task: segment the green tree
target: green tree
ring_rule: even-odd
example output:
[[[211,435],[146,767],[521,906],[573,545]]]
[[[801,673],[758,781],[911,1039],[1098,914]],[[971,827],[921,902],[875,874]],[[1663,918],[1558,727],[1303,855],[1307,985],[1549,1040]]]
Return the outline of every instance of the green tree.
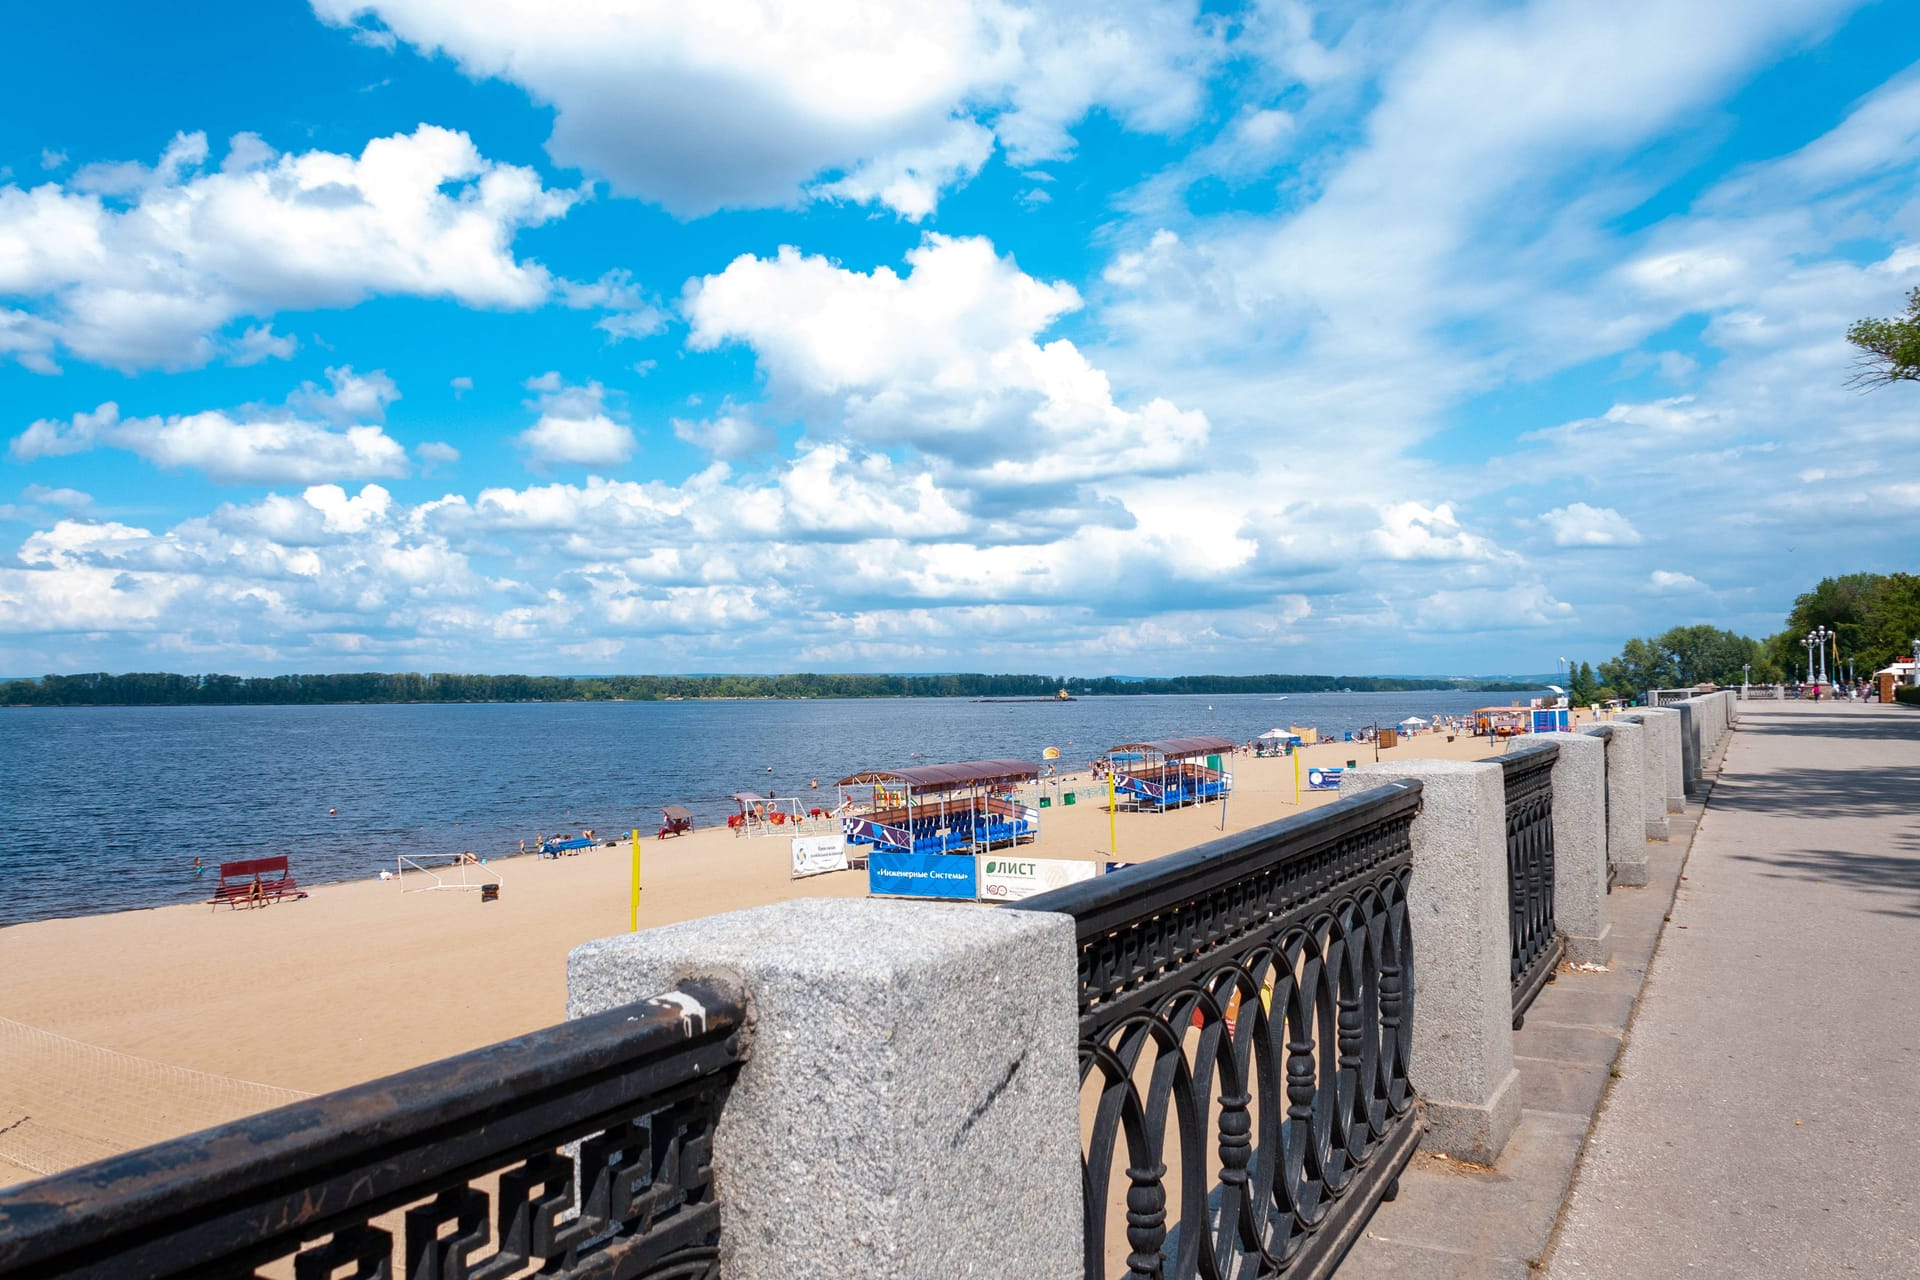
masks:
[[[1847,331],[1847,341],[1860,350],[1855,372],[1849,380],[1849,385],[1867,389],[1875,389],[1899,381],[1920,381],[1920,287],[1909,294],[1907,315],[1888,319],[1866,318],[1855,322]]]
[[[1758,642],[1733,632],[1704,625],[1673,627],[1655,642],[1671,656],[1679,686],[1709,683],[1731,685],[1740,683],[1744,667],[1753,663],[1761,647]]]
[[[1879,585],[1881,576],[1868,573],[1855,573],[1822,579],[1814,588],[1797,597],[1787,619],[1786,633],[1795,650],[1805,657],[1799,642],[1811,629],[1824,626],[1836,633],[1841,654],[1858,654],[1863,647],[1867,636],[1872,597]]]
[[[1861,645],[1855,654],[1856,668],[1878,669],[1898,657],[1911,654],[1915,637],[1920,637],[1920,577],[1906,572],[1880,576],[1867,590],[1863,604]]]
[[[1678,682],[1678,673],[1671,655],[1651,639],[1634,638],[1627,640],[1619,657],[1602,663],[1598,672],[1613,697],[1634,698],[1653,688],[1671,687]]]

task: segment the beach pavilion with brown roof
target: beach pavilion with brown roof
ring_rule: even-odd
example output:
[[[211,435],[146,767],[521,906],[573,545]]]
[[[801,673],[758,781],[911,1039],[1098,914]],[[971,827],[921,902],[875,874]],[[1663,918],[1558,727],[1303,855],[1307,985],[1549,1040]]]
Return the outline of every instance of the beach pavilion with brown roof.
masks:
[[[1039,779],[1039,766],[1030,761],[1007,758],[862,771],[838,782],[843,829],[850,844],[870,844],[882,850],[922,853],[964,853],[1027,842],[1037,836],[1039,812],[1015,798],[1014,787]]]
[[[1223,761],[1236,745],[1231,739],[1215,736],[1195,736],[1118,744],[1102,755],[1101,762],[1112,773],[1117,800],[1136,809],[1149,808],[1157,811],[1223,799],[1231,792],[1233,780]]]

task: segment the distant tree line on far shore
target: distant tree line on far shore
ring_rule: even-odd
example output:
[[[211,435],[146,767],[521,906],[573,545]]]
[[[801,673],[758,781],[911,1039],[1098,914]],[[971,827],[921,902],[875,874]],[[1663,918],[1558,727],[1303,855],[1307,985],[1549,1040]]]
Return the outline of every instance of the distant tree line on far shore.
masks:
[[[1858,573],[1826,578],[1796,598],[1782,630],[1763,641],[1706,625],[1678,626],[1656,637],[1630,639],[1616,658],[1601,663],[1597,671],[1583,661],[1571,673],[1571,697],[1578,704],[1610,697],[1634,698],[1653,688],[1683,688],[1705,683],[1736,687],[1745,678],[1759,684],[1805,679],[1807,655],[1801,640],[1821,625],[1836,634],[1827,654],[1828,674],[1844,677],[1849,659],[1855,676],[1864,677],[1912,651],[1914,638],[1920,637],[1920,575]]]
[[[253,677],[159,673],[88,673],[0,683],[0,705],[61,706],[118,705],[285,705],[357,703],[424,703],[780,698],[946,697],[1051,697],[1064,688],[1076,697],[1145,694],[1207,694],[1458,689],[1494,692],[1531,691],[1538,685],[1427,679],[1308,675],[1188,676],[1159,679],[1093,678],[971,674],[931,675],[836,674],[579,677],[396,673],[347,673]]]

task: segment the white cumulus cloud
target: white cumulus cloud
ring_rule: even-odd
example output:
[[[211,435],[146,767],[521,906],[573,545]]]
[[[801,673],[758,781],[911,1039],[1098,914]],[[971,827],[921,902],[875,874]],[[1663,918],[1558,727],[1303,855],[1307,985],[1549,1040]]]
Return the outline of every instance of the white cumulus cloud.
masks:
[[[753,419],[749,413],[728,404],[721,413],[703,420],[673,419],[671,425],[676,437],[720,459],[736,459],[767,451],[773,447],[776,437],[772,429]]]
[[[1156,397],[1133,409],[1116,402],[1109,379],[1067,339],[1041,340],[1056,319],[1082,305],[1076,289],[1030,277],[983,238],[951,238],[935,234],[907,254],[910,271],[903,276],[884,266],[863,274],[785,247],[774,258],[739,257],[722,272],[689,283],[684,305],[692,325],[690,346],[706,350],[736,340],[752,346],[774,402],[827,430],[875,448],[910,446],[978,486],[1014,488],[1173,472],[1193,465],[1209,434],[1205,416]]]
[[[529,404],[540,412],[535,424],[515,437],[534,468],[545,469],[562,466],[611,467],[626,463],[638,448],[632,428],[610,416],[605,405],[605,389],[596,381],[580,386],[566,385],[555,371],[530,380],[526,386],[538,394]]]
[[[1666,570],[1656,570],[1651,573],[1648,583],[1650,589],[1656,593],[1666,595],[1685,594],[1707,590],[1706,584],[1691,575],[1681,572]]]
[[[229,165],[207,171],[209,148],[202,134],[180,134],[155,167],[132,164],[88,166],[66,184],[0,185],[0,294],[28,300],[31,311],[0,312],[0,349],[44,372],[59,349],[124,369],[199,366],[221,354],[220,331],[232,321],[282,310],[347,307],[375,294],[449,298],[474,307],[521,308],[544,302],[556,284],[544,267],[517,259],[511,246],[516,231],[561,217],[580,195],[545,188],[534,170],[488,161],[465,133],[422,124],[414,132],[371,140],[357,156],[321,151],[277,156],[250,134],[235,139]],[[290,341],[256,324],[225,347],[240,364],[291,353]]]
[[[1497,559],[1507,555],[1490,540],[1466,529],[1458,519],[1450,503],[1428,506],[1417,501],[1407,501],[1390,505],[1380,511],[1380,523],[1370,536],[1374,548],[1390,559],[1413,561],[1469,561]]]
[[[250,406],[177,415],[123,418],[118,403],[108,402],[66,420],[38,419],[10,441],[9,452],[17,462],[75,454],[102,447],[129,451],[165,469],[196,469],[218,483],[261,484],[407,476],[409,472],[405,449],[377,423],[400,392],[384,371],[359,376],[350,367],[328,368],[329,390],[303,383],[282,407]]]
[[[1551,533],[1555,545],[1562,547],[1618,547],[1639,545],[1645,540],[1628,519],[1612,508],[1592,506],[1582,501],[1544,512],[1540,517]]]
[[[382,369],[364,375],[356,373],[350,365],[326,368],[325,372],[329,385],[325,390],[307,382],[289,398],[289,404],[295,408],[312,412],[333,421],[346,422],[383,422],[388,405],[401,398],[397,385]]]
[[[653,200],[682,215],[789,203],[804,193],[881,203],[912,219],[926,216],[941,191],[970,177],[986,161],[996,132],[1021,165],[1064,155],[1072,149],[1071,129],[1096,106],[1136,131],[1171,132],[1186,126],[1203,106],[1205,73],[1221,54],[1213,23],[1192,3],[1119,2],[1093,7],[1061,0],[846,0],[836,3],[766,3],[761,0],[716,0],[694,5],[657,0],[557,6],[537,0],[311,0],[321,19],[357,32],[384,31],[424,51],[447,53],[469,76],[508,79],[556,110],[549,150],[556,161],[607,177],[619,191]]]

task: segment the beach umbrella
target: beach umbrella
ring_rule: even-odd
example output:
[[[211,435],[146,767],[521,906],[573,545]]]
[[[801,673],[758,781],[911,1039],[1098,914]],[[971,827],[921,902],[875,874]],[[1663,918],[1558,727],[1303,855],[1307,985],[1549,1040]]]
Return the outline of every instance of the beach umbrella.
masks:
[[[1429,721],[1417,716],[1411,716],[1399,722],[1399,727],[1424,727],[1428,725]]]
[[[1294,736],[1278,728],[1274,728],[1258,736],[1262,740],[1282,740]]]

